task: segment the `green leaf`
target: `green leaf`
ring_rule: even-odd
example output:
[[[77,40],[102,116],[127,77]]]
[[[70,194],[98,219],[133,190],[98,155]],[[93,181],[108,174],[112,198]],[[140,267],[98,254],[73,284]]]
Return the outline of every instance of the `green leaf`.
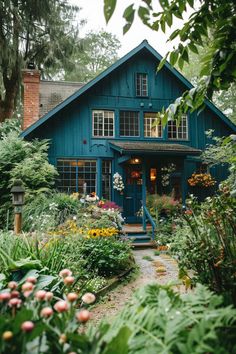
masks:
[[[189,63],[189,59],[188,52],[187,48],[185,48],[182,53],[182,59],[188,63]]]
[[[192,43],[191,42],[188,46],[189,49],[193,52],[197,54],[198,54],[198,50],[196,46]]]
[[[134,7],[134,4],[132,4],[126,8],[123,15],[123,19],[124,17],[126,21],[127,22],[123,28],[123,34],[125,34],[130,28],[132,24],[134,19],[134,15],[135,11],[133,7]]]
[[[180,30],[178,29],[173,32],[172,33],[169,37],[170,42],[171,41],[176,38],[179,34]]]
[[[178,52],[176,49],[174,52],[173,50],[170,54],[170,63],[173,67],[174,66],[178,59]]]
[[[118,1],[114,0],[104,0],[104,14],[106,21],[106,23],[108,23],[114,12],[116,6],[116,2]]]
[[[56,280],[58,279],[54,276],[48,275],[40,275],[37,281],[35,288],[35,290],[39,290],[44,289],[50,285]]]
[[[194,6],[194,0],[187,0],[188,4],[193,8]]]
[[[123,327],[122,327],[112,340],[108,342],[106,348],[102,353],[103,354],[128,354],[129,349],[128,342],[129,339],[132,333],[132,332],[129,327],[125,326]]]
[[[178,65],[181,71],[182,70],[184,65],[184,61],[181,56],[178,61]]]
[[[165,19],[163,16],[160,21],[162,31],[165,33],[165,23],[166,25]]]
[[[166,57],[162,58],[162,59],[159,64],[157,68],[157,71],[160,71],[165,64],[166,62]]]
[[[148,9],[144,7],[140,6],[138,10],[138,14],[140,18],[143,22],[144,24],[148,25],[148,21],[150,17],[150,14]]]

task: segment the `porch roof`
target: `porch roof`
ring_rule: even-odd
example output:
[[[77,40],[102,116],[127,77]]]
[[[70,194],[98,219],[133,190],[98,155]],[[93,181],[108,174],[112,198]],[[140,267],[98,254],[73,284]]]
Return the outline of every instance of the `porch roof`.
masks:
[[[169,143],[149,142],[137,141],[127,142],[117,141],[113,142],[113,141],[109,143],[113,149],[123,154],[129,154],[133,153],[138,154],[151,154],[166,153],[186,155],[199,155],[202,151],[199,149],[194,148],[190,146],[181,144]]]

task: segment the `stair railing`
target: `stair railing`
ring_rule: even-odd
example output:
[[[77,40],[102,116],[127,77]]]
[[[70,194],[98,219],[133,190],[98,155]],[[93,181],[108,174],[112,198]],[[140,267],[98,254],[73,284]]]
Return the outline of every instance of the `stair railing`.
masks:
[[[146,218],[148,219],[152,227],[152,240],[154,241],[156,226],[156,224],[153,219],[146,206],[144,204],[143,206],[143,227],[145,232],[146,230]]]

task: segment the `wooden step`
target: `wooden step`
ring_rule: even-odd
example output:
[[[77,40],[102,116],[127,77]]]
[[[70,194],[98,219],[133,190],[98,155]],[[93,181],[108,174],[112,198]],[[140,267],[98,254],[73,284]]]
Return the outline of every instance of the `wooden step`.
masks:
[[[134,243],[132,245],[133,248],[143,248],[141,247],[146,248],[155,248],[156,246],[156,245],[152,240],[151,242],[139,243],[140,242]]]

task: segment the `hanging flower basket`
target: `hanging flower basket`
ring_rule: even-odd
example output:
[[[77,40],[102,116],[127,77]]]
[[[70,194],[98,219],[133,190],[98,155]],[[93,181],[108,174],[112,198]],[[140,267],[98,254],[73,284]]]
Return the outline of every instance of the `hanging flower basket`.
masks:
[[[208,188],[214,186],[216,182],[212,176],[208,173],[193,173],[191,177],[188,180],[189,185],[192,187],[201,187]]]
[[[117,172],[113,175],[113,188],[119,192],[121,193],[119,194],[123,194],[124,186],[123,180],[121,175]]]

